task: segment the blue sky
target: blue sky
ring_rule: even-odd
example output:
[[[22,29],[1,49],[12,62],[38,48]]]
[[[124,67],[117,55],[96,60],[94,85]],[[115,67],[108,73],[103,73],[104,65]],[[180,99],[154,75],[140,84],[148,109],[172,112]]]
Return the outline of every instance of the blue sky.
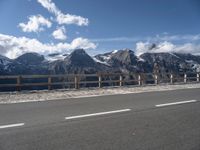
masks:
[[[158,43],[158,48],[154,51],[176,51],[191,52],[199,55],[200,49],[198,52],[200,36],[200,0],[0,0],[0,53],[12,58],[29,51],[41,52],[43,54],[58,52],[65,53],[75,48],[83,48],[88,49],[88,53],[95,54],[118,49],[129,48],[140,52],[147,51],[148,47],[151,43]],[[5,41],[9,41],[10,45]],[[32,44],[35,48],[31,48]]]

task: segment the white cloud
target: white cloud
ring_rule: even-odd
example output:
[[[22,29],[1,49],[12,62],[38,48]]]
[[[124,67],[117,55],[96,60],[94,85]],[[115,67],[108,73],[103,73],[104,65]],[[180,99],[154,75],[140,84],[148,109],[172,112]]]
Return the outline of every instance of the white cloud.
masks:
[[[66,34],[66,30],[64,26],[57,28],[52,34],[52,35],[55,39],[62,40],[66,40],[67,38]]]
[[[65,14],[61,13],[57,16],[57,20],[58,24],[67,24],[67,25],[71,24],[75,24],[79,26],[87,26],[89,24],[89,20],[86,18],[82,18],[84,17],[69,14]]]
[[[6,56],[10,58],[14,58],[18,57],[18,56],[28,52],[34,52],[47,55],[47,54],[54,53],[66,53],[71,50],[78,48],[89,49],[95,49],[96,47],[96,45],[88,40],[89,39],[79,38],[75,39],[70,43],[56,43],[58,44],[50,43],[43,43],[39,41],[36,39],[32,39],[24,37],[16,37],[8,35],[0,34],[0,54]]]
[[[50,28],[52,25],[52,23],[47,19],[40,15],[36,15],[34,16],[30,16],[28,19],[30,20],[26,23],[19,23],[19,27],[21,28],[23,32],[39,32],[44,30],[44,27]]]
[[[86,18],[79,16],[75,15],[67,14],[62,13],[56,6],[55,3],[52,2],[52,0],[38,0],[39,3],[51,13],[52,13],[56,16],[56,20],[58,23],[59,24],[75,24],[79,26],[86,26],[90,23],[89,22],[88,18]]]
[[[91,49],[89,48],[94,49],[98,46],[97,45],[91,42],[90,41],[90,40],[82,38],[83,37],[79,37],[79,38],[74,39],[71,44],[71,49],[81,48],[86,49]]]
[[[48,9],[48,11],[55,14],[56,15],[58,15],[59,10],[54,3],[50,0],[38,0],[38,1],[44,8]]]
[[[165,42],[161,42],[157,44],[157,45],[152,48],[152,43],[148,42],[140,42],[136,43],[136,50],[135,52],[137,56],[138,56],[144,53],[163,53],[161,52],[166,53],[190,53],[196,55],[200,55],[200,44],[189,43],[181,44],[177,44],[177,45],[170,42],[163,41]]]

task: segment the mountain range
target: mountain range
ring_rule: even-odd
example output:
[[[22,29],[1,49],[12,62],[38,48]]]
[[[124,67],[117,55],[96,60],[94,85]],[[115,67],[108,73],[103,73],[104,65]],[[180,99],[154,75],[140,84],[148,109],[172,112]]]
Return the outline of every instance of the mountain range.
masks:
[[[139,73],[152,73],[156,66],[161,74],[170,73],[193,72],[200,71],[200,56],[190,54],[174,53],[145,53],[139,56],[135,55],[134,51],[127,49],[121,50],[117,50],[107,53],[97,55],[93,57],[87,54],[85,50],[81,49],[76,49],[70,54],[60,55],[62,54],[54,54],[48,55],[48,58],[36,53],[27,53],[22,55],[15,59],[10,59],[4,56],[0,56],[0,75],[6,75],[45,74],[82,74],[105,73],[128,73],[132,72]]]

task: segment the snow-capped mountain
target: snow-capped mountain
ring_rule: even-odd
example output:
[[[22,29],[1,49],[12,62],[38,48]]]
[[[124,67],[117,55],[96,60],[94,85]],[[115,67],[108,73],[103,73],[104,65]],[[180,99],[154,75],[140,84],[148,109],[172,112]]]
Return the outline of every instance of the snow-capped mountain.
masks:
[[[154,66],[156,63],[159,68],[160,74],[172,73],[189,72],[193,72],[200,71],[200,56],[196,56],[191,54],[167,53],[145,53],[139,56],[139,57],[135,55],[134,51],[127,49],[121,50],[117,50],[107,53],[94,56],[93,57],[89,55],[82,49],[77,49],[70,54],[64,55],[58,54],[54,54],[47,56],[52,58],[51,61],[45,57],[36,53],[28,53],[24,54],[13,60],[0,55],[0,75],[9,74],[13,75],[20,74],[54,74],[87,73],[110,72],[120,72],[124,73],[135,72],[147,72],[145,73],[153,72]]]
[[[170,53],[145,53],[140,56],[143,60],[144,60],[149,64],[153,64],[157,63],[159,67],[161,73],[175,73],[177,74],[181,72],[196,72],[199,67],[200,61],[200,57],[198,56],[193,55],[189,54]]]
[[[149,68],[151,68],[151,66],[147,66],[149,65],[141,58],[138,58],[132,50],[128,49],[123,49],[125,50],[116,50],[112,52],[103,54],[98,54],[100,55],[95,56],[95,58],[103,62],[105,62],[110,65],[113,69],[118,70],[118,72],[148,72]]]
[[[3,72],[6,74],[15,74],[13,75],[22,74],[47,74],[48,72],[48,63],[45,61],[44,56],[36,53],[26,53],[11,61],[11,62],[7,64],[6,68],[4,68]]]
[[[79,49],[75,50],[63,60],[61,60],[55,61],[51,63],[49,68],[50,72],[55,74],[64,73],[95,73],[109,70],[109,67],[106,65],[102,63],[101,63],[97,60],[96,60],[90,56],[82,49]]]

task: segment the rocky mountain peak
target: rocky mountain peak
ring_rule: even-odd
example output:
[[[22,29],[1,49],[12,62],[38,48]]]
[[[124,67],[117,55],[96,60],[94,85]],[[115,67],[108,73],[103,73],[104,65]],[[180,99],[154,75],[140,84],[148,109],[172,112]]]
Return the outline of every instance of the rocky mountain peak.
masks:
[[[15,61],[24,65],[35,65],[39,64],[43,61],[45,60],[44,56],[37,53],[26,53],[22,55],[15,59]]]
[[[84,51],[86,50],[80,49],[76,49],[78,50],[74,50],[71,54],[67,56],[64,60],[67,65],[79,66],[79,67],[83,66],[86,67],[90,67],[95,65],[95,61]]]
[[[113,54],[112,55],[110,60],[112,63],[119,64],[132,64],[136,63],[137,59],[137,58],[132,50],[126,49],[124,50],[120,50],[117,52]]]

